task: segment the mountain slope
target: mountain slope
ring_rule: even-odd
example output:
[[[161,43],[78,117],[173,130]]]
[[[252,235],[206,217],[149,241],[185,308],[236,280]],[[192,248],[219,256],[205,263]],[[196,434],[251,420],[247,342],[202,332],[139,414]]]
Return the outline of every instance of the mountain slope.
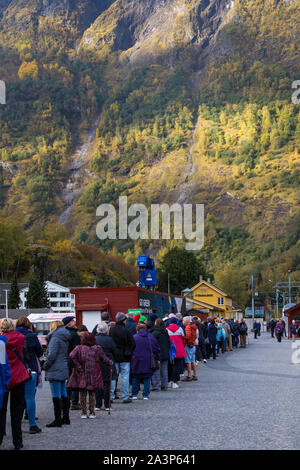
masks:
[[[11,0],[0,6],[0,77],[7,81],[9,99],[6,108],[0,108],[1,137],[0,150],[2,186],[0,196],[3,216],[12,213],[21,219],[29,233],[47,220],[64,222],[76,242],[100,243],[96,236],[96,208],[102,202],[117,202],[119,195],[128,195],[129,202],[152,203],[192,202],[206,203],[206,243],[200,254],[212,272],[229,264],[268,277],[271,269],[283,272],[290,266],[297,271],[300,267],[297,252],[299,239],[298,218],[300,171],[300,108],[291,103],[291,83],[299,77],[300,6],[298,1],[263,0],[192,0],[38,1]],[[127,241],[101,243],[106,250],[116,247],[132,260],[129,250],[150,249],[155,254],[165,244]],[[89,148],[76,168],[76,149]],[[99,116],[97,132],[93,132],[94,123]]]

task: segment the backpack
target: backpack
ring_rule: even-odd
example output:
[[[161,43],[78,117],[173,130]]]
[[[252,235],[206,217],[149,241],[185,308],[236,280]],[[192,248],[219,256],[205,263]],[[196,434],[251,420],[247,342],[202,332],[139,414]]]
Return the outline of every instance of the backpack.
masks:
[[[242,323],[240,326],[240,331],[243,332],[247,332],[247,327],[246,323]]]
[[[176,347],[174,343],[172,341],[170,344],[169,354],[169,358],[172,363],[176,357]]]

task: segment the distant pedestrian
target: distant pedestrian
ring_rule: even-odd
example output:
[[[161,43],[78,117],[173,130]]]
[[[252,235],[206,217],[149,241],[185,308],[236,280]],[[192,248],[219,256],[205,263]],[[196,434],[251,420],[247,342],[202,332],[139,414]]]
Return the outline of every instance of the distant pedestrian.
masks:
[[[16,323],[16,331],[24,335],[25,341],[23,349],[24,355],[24,359],[28,368],[31,370],[31,379],[25,383],[25,393],[26,409],[29,422],[29,430],[30,434],[35,434],[41,432],[41,430],[36,424],[36,407],[35,396],[37,387],[41,380],[41,369],[39,359],[43,354],[43,349],[37,336],[33,331],[33,326],[27,317],[19,317]]]
[[[290,327],[290,331],[292,338],[293,343],[295,341],[298,330],[298,326],[295,321],[296,320],[292,320],[292,323]]]
[[[68,355],[69,343],[71,339],[71,333],[64,327],[64,323],[60,321],[54,321],[50,323],[50,334],[45,338],[48,345],[46,353],[46,360],[43,366],[45,373],[45,378],[49,383],[52,397],[54,412],[54,421],[46,425],[46,427],[61,427],[63,423],[66,425],[70,424],[69,414],[70,402],[66,388],[66,382],[69,377],[69,359]]]
[[[185,337],[184,332],[182,328],[178,326],[178,321],[175,317],[171,317],[169,324],[166,329],[170,337],[171,342],[175,344],[176,350],[176,356],[173,361],[169,363],[168,370],[169,382],[168,386],[171,388],[176,389],[179,387],[177,383],[180,379],[180,375],[182,362],[186,357],[185,344]]]
[[[154,371],[151,367],[151,355],[155,358],[158,363],[159,368],[160,352],[159,343],[153,335],[146,330],[146,326],[141,323],[137,327],[137,333],[133,336],[136,346],[133,353],[131,362],[132,382],[132,398],[133,400],[137,399],[140,388],[141,382],[143,382],[143,399],[148,400],[150,395],[151,379]]]
[[[284,327],[281,319],[278,320],[280,321],[276,324],[275,331],[278,342],[281,342],[284,330]]]
[[[104,311],[105,312],[101,312],[100,319],[101,319],[99,323],[96,324],[92,331],[95,337],[97,334],[97,328],[100,322],[101,323],[106,323],[108,326],[110,322],[111,321],[110,316],[108,312]]]
[[[274,319],[275,318],[271,318],[270,324],[271,336],[274,337],[275,328],[277,323]]]
[[[240,347],[242,348],[246,348],[247,337],[248,331],[248,327],[244,318],[243,318],[240,323],[239,327],[240,333]]]
[[[152,378],[152,384],[153,390],[158,390],[160,389],[164,391],[168,390],[168,365],[170,346],[171,342],[170,337],[165,327],[163,320],[158,317],[155,321],[154,328],[152,334],[158,342],[160,347],[160,367],[153,373]]]
[[[21,333],[15,331],[14,322],[8,318],[1,319],[0,328],[0,334],[6,337],[7,341],[6,346],[6,352],[8,357],[11,374],[11,378],[8,384],[8,390],[4,392],[2,409],[0,411],[0,445],[2,444],[4,433],[5,435],[7,407],[9,395],[10,395],[10,408],[11,424],[13,443],[16,450],[23,448],[22,428],[21,425],[23,415],[25,407],[25,381],[29,379],[29,375],[26,367],[24,364],[23,349],[25,338]]]
[[[185,349],[186,355],[185,360],[187,367],[187,375],[185,379],[187,381],[198,380],[197,374],[196,355],[196,345],[197,333],[198,329],[196,324],[191,322],[190,316],[184,316],[183,319],[183,323],[185,330]],[[193,371],[193,376],[192,374]]]
[[[217,325],[217,338],[216,336],[217,344],[217,351],[218,355],[220,350],[221,350],[223,355],[224,351],[225,353],[225,349],[226,333],[221,322],[218,322]]]
[[[215,361],[216,357],[216,353],[217,337],[217,332],[218,332],[216,324],[214,319],[213,319],[208,323],[207,336],[207,337],[209,341],[209,347],[208,360],[213,354],[213,358]]]
[[[235,320],[232,327],[233,335],[233,347],[238,348],[239,342],[240,328],[238,320]]]
[[[103,390],[103,381],[101,367],[101,362],[112,368],[113,362],[104,353],[102,348],[96,344],[96,340],[93,334],[85,331],[81,337],[81,344],[75,347],[73,351],[70,354],[72,369],[72,373],[68,381],[67,386],[73,389],[78,389],[80,392],[81,418],[96,418],[95,411],[95,395],[97,390]],[[89,396],[89,415],[87,415],[87,393]]]

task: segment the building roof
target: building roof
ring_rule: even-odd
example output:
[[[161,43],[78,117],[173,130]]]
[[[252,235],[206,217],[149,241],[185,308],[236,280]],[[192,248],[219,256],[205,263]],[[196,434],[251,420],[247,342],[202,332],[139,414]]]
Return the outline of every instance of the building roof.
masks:
[[[23,316],[27,317],[31,314],[39,314],[44,313],[42,314],[49,313],[54,313],[52,309],[48,308],[35,309],[33,308],[31,309],[8,309],[8,318],[11,318],[12,320],[16,320],[20,317]],[[0,319],[2,319],[6,317],[6,310],[1,308],[0,313]]]
[[[210,288],[223,295],[224,296],[231,298],[231,296],[212,284],[204,280],[203,280],[191,288],[192,292],[193,291],[202,285],[205,285]]]

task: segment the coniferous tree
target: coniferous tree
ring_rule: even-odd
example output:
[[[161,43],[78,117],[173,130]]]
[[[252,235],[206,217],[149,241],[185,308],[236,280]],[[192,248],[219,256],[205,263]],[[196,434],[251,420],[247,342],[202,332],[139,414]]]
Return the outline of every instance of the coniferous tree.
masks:
[[[49,301],[48,294],[42,275],[39,273],[35,273],[31,279],[29,284],[29,288],[27,296],[27,305],[26,303],[27,308],[45,308],[49,307]]]
[[[20,305],[20,293],[17,280],[16,275],[15,275],[11,284],[10,291],[8,297],[8,308],[11,309],[18,309]]]

